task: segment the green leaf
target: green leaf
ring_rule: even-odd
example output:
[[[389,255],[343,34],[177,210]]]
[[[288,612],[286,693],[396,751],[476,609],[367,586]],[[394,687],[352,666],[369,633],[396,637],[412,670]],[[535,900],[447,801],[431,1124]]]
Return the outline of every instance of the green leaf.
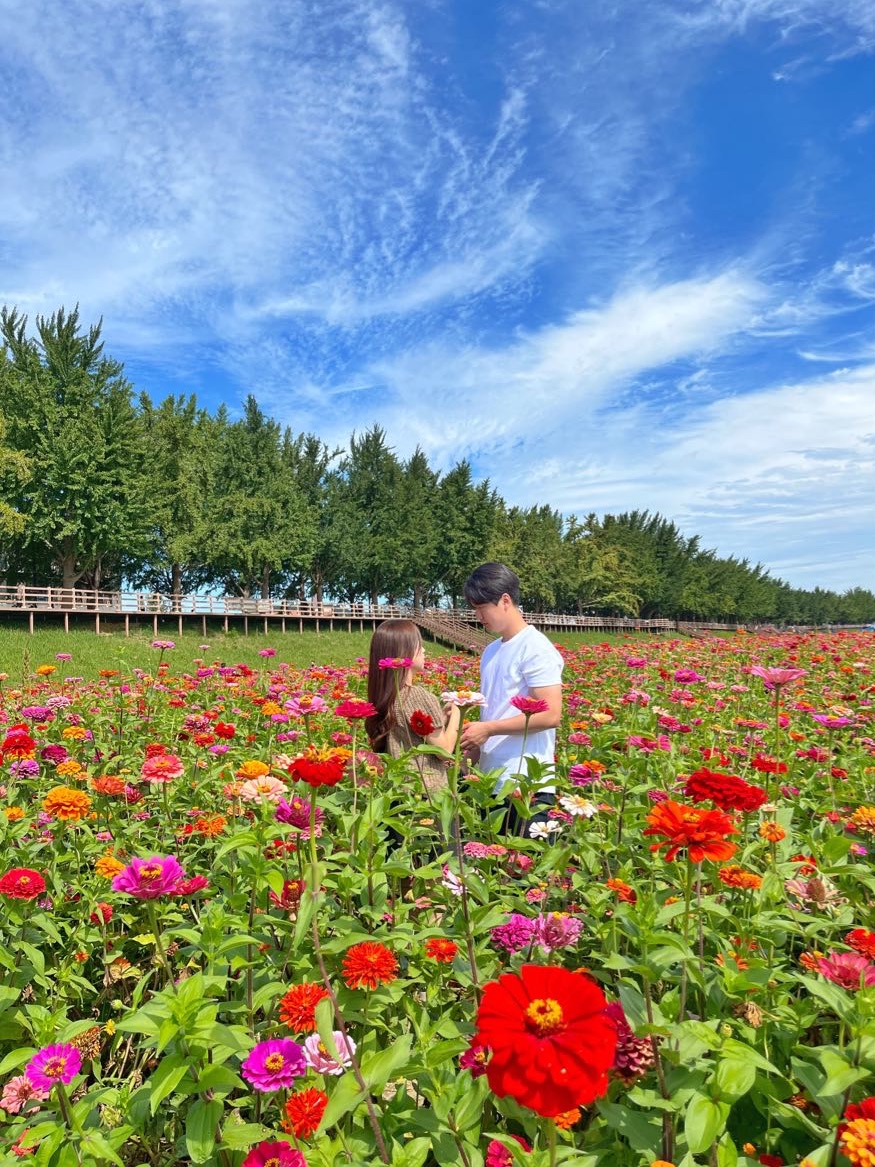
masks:
[[[700,1093],[695,1093],[691,1099],[685,1115],[685,1133],[690,1152],[699,1153],[707,1150],[722,1132],[730,1109],[727,1104],[719,1103]]]
[[[821,1094],[828,1096],[834,1096],[841,1095],[857,1082],[869,1077],[869,1072],[864,1069],[853,1067],[845,1060],[829,1050],[824,1050],[819,1054],[819,1059],[827,1075],[827,1079],[821,1087]]]
[[[756,1077],[756,1067],[752,1062],[739,1060],[734,1058],[723,1058],[718,1065],[712,1080],[716,1099],[734,1102],[748,1092],[754,1084]]]
[[[149,1079],[148,1084],[150,1092],[150,1110],[153,1117],[162,1101],[170,1095],[178,1085],[189,1068],[188,1061],[174,1054],[163,1059]]]
[[[233,1150],[247,1150],[257,1142],[269,1140],[275,1137],[276,1132],[258,1123],[240,1123],[229,1121],[223,1126],[221,1143],[222,1147]]]
[[[366,1092],[360,1089],[353,1073],[349,1072],[341,1076],[332,1092],[319,1128],[319,1133],[323,1133],[332,1126],[341,1118],[356,1107],[366,1097]]]
[[[431,1149],[431,1139],[422,1135],[401,1146],[397,1145],[393,1148],[391,1167],[423,1167]]]
[[[369,1089],[375,1093],[379,1093],[389,1079],[403,1066],[407,1063],[410,1057],[412,1038],[411,1034],[405,1034],[386,1049],[371,1055],[362,1061],[362,1075]]]
[[[80,1150],[86,1152],[86,1161],[90,1159],[98,1163],[105,1160],[116,1164],[120,1167],[124,1167],[124,1163],[105,1137],[96,1130],[88,1129],[83,1133],[79,1146]]]
[[[188,1153],[193,1163],[205,1163],[212,1153],[215,1144],[218,1125],[224,1110],[223,1103],[218,1100],[204,1101],[199,1099],[191,1106],[186,1121],[185,1141]]]

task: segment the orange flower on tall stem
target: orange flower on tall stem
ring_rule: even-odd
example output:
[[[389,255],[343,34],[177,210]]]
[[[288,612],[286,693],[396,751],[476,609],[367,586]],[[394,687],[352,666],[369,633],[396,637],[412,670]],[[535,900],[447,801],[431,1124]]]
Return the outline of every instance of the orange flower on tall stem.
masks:
[[[647,817],[649,825],[643,832],[645,836],[661,837],[663,841],[650,845],[653,852],[667,846],[665,857],[667,861],[673,861],[679,852],[686,851],[691,862],[697,864],[707,860],[723,862],[731,858],[737,849],[735,844],[728,839],[729,835],[738,834],[739,830],[728,815],[718,810],[706,810],[667,800],[654,807]]]
[[[366,988],[374,991],[380,984],[389,984],[397,978],[398,961],[390,950],[379,942],[365,941],[352,946],[347,952],[343,962],[343,979],[349,988]]]

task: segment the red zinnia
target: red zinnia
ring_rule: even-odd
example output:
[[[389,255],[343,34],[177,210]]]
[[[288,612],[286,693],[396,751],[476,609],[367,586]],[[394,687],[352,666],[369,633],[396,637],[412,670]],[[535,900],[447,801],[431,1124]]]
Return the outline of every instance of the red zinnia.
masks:
[[[213,727],[213,731],[216,736],[223,739],[228,740],[232,739],[236,733],[236,728],[233,724],[217,721]]]
[[[857,928],[848,933],[845,938],[847,944],[852,948],[860,955],[869,959],[875,961],[875,932],[869,931],[861,928]]]
[[[725,811],[738,810],[747,813],[755,811],[767,801],[767,792],[762,788],[749,784],[737,776],[703,768],[691,774],[686,780],[685,793],[695,802],[710,800]]]
[[[313,1088],[307,1088],[292,1094],[288,1099],[285,1108],[287,1119],[282,1125],[299,1139],[308,1138],[318,1130],[328,1102],[328,1096],[324,1091]]]
[[[288,768],[288,772],[295,781],[301,780],[312,787],[327,786],[333,786],[340,782],[344,775],[345,764],[342,758],[334,757],[320,759],[309,757],[300,757],[293,760]]]
[[[425,953],[427,957],[440,963],[452,963],[458,951],[458,946],[454,941],[443,938],[430,938],[425,943]]]
[[[667,800],[655,807],[647,816],[649,826],[642,834],[662,836],[665,841],[651,845],[651,850],[656,851],[667,845],[666,860],[672,861],[680,851],[686,850],[692,863],[699,863],[707,859],[722,862],[732,857],[736,850],[736,845],[727,839],[727,835],[740,833],[731,820],[723,811],[707,810],[686,806],[671,800]]]
[[[320,1001],[328,997],[327,990],[321,985],[304,981],[290,987],[279,1002],[279,1018],[293,1031],[299,1033],[313,1033],[316,1029],[315,1010]]]
[[[387,947],[380,943],[371,941],[366,941],[352,946],[344,956],[342,977],[349,988],[365,988],[373,990],[380,984],[388,984],[396,979],[398,967],[397,959]]]
[[[378,711],[373,704],[365,700],[351,699],[347,699],[335,708],[335,714],[340,717],[349,721],[360,720],[377,715]]]
[[[409,724],[412,732],[422,737],[427,737],[435,731],[435,725],[433,719],[425,712],[417,709],[410,715]]]
[[[35,870],[24,868],[13,868],[0,879],[0,893],[10,898],[25,900],[33,900],[45,892],[46,884],[42,875]]]
[[[500,1097],[509,1096],[544,1117],[553,1117],[576,1107],[589,1104],[608,1090],[608,1072],[614,1064],[617,1035],[615,1025],[605,1012],[606,1002],[601,988],[582,973],[559,967],[524,965],[519,975],[509,973],[486,985],[477,1016],[477,1028],[473,1042],[491,1047],[492,1053],[486,1072],[491,1090]]]

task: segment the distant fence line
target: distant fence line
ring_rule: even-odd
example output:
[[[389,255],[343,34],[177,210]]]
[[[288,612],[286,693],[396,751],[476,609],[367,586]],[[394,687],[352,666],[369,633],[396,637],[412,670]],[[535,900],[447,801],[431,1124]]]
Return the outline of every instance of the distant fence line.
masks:
[[[385,619],[432,617],[432,622],[478,626],[475,615],[471,610],[438,608],[417,610],[407,605],[329,602],[193,594],[171,595],[154,592],[126,591],[103,591],[91,589],[0,585],[0,618],[8,616],[27,617],[30,633],[34,632],[38,616],[42,624],[60,619],[69,632],[70,617],[94,617],[95,631],[100,632],[102,620],[123,619],[125,634],[129,636],[132,620],[135,626],[151,623],[156,638],[160,627],[174,621],[181,636],[185,625],[199,618],[205,635],[208,620],[221,620],[226,633],[233,624],[241,624],[248,635],[252,619],[268,634],[271,629],[286,632],[289,624],[301,631],[306,627],[353,630],[355,625],[362,631]],[[589,615],[584,616],[527,612],[526,621],[544,630],[657,632],[736,631],[739,624]]]

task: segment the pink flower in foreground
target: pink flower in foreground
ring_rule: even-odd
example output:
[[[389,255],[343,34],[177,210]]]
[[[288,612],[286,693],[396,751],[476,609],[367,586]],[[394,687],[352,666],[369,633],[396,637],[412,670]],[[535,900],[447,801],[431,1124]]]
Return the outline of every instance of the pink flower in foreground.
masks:
[[[398,658],[383,658],[378,661],[378,668],[385,670],[400,670],[412,668],[413,664],[412,658],[408,657]]]
[[[141,768],[141,778],[154,784],[167,783],[181,776],[184,772],[184,764],[178,756],[168,753],[147,758]]]
[[[302,1047],[293,1040],[286,1038],[266,1040],[255,1046],[243,1064],[241,1070],[242,1076],[259,1092],[270,1092],[291,1087],[295,1079],[305,1074],[307,1069],[307,1064]]]
[[[49,1090],[35,1085],[27,1075],[23,1074],[12,1078],[6,1083],[0,1096],[0,1107],[9,1114],[18,1114],[26,1107],[29,1102],[43,1100],[49,1097]]]
[[[510,699],[510,704],[521,712],[528,716],[538,713],[547,712],[549,709],[549,703],[545,700],[532,697],[521,694],[518,694]]]
[[[369,701],[354,699],[349,699],[339,704],[335,709],[335,714],[340,717],[349,721],[360,720],[369,717],[375,716],[377,712],[376,708]]]
[[[492,1139],[486,1148],[485,1167],[512,1167],[513,1161],[512,1153],[498,1139]],[[529,1153],[532,1149],[529,1143],[522,1136],[510,1135],[509,1137],[513,1139],[522,1147],[524,1152]]]
[[[777,686],[783,686],[808,674],[807,670],[794,667],[768,667],[756,665],[751,667],[750,674],[761,678],[767,688],[771,689]]]
[[[244,802],[262,804],[266,803],[279,804],[287,792],[286,784],[278,778],[271,775],[266,775],[244,781],[239,792],[240,799]]]
[[[165,895],[175,895],[186,878],[185,873],[175,856],[154,856],[147,859],[136,858],[113,879],[113,890],[125,893],[139,899],[150,900]]]
[[[827,957],[818,959],[817,964],[819,972],[827,979],[850,991],[856,991],[863,987],[875,987],[875,965],[857,953],[835,953]]]
[[[311,1034],[304,1042],[304,1053],[308,1066],[319,1074],[335,1076],[342,1074],[351,1064],[356,1048],[356,1043],[350,1038],[346,1039],[341,1031],[334,1031],[333,1036],[335,1045],[341,1061],[335,1059],[323,1044],[318,1033]]]
[[[265,1141],[252,1148],[242,1163],[242,1167],[306,1167],[306,1162],[303,1154],[284,1141]]]
[[[25,1075],[36,1088],[49,1092],[57,1083],[67,1084],[74,1078],[81,1068],[81,1052],[70,1044],[55,1044],[43,1048],[31,1059],[25,1070]]]

